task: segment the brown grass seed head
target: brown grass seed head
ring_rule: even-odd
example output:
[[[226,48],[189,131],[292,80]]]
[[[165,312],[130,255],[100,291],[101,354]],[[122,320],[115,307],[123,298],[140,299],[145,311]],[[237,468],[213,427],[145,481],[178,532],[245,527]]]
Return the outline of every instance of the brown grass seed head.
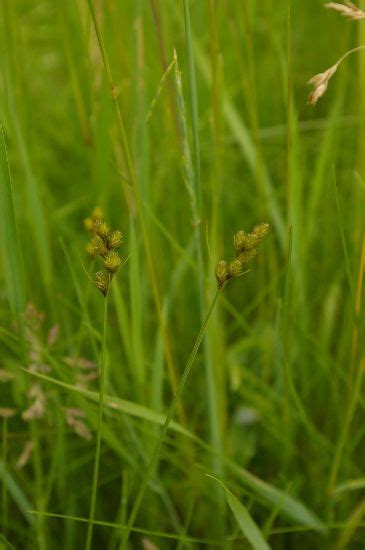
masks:
[[[365,12],[363,11],[350,1],[348,1],[344,4],[333,2],[329,2],[325,4],[325,8],[331,9],[352,20],[358,20],[365,19]]]
[[[324,95],[327,89],[329,80],[330,80],[337,70],[338,66],[338,63],[335,64],[328,69],[322,73],[319,73],[313,76],[307,83],[313,85],[314,89],[312,91],[309,95],[308,100],[308,104],[315,105],[320,98]]]

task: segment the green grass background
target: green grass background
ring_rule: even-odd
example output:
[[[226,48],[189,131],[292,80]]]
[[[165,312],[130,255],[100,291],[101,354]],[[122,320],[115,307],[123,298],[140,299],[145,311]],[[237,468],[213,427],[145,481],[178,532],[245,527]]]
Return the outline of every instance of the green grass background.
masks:
[[[76,371],[64,361],[68,356],[99,362],[104,300],[86,277],[97,269],[84,252],[88,237],[82,221],[99,204],[113,227],[123,230],[125,263],[112,285],[107,341],[107,394],[123,400],[105,408],[96,519],[105,523],[94,528],[93,548],[118,548],[123,530],[111,524],[125,524],[173,393],[174,378],[179,378],[215,289],[214,270],[216,260],[233,256],[233,232],[267,221],[272,229],[249,273],[228,285],[216,308],[151,483],[137,517],[136,526],[144,531],[131,534],[130,548],[149,548],[146,539],[160,548],[249,548],[221,487],[206,474],[220,479],[249,511],[272,548],[362,548],[365,542],[364,401],[361,385],[364,366],[364,319],[360,301],[364,266],[365,146],[365,54],[349,57],[331,81],[326,95],[314,108],[307,105],[307,79],[329,67],[347,50],[365,42],[365,22],[350,22],[323,8],[319,0],[189,0],[190,25],[181,0],[93,0],[114,87],[112,95],[86,0],[0,0],[0,34],[1,196],[0,367],[15,375],[13,381],[1,383],[1,407],[16,408],[17,414],[3,423],[2,458],[1,548],[77,548],[84,545],[89,508],[97,419],[97,394],[86,395],[76,387]],[[38,381],[47,397],[45,416],[28,423],[20,415],[29,405],[28,391],[36,379],[24,371],[32,362],[24,329],[24,308],[30,301],[45,317],[35,340],[53,381]],[[82,408],[93,439],[83,440],[66,424],[65,407]],[[23,469],[15,466],[26,441],[34,441],[32,457]],[[54,324],[60,324],[59,339],[49,348],[45,335]],[[31,514],[29,510],[71,516],[80,520]],[[120,107],[122,129],[113,93]],[[98,392],[95,380],[88,389]]]

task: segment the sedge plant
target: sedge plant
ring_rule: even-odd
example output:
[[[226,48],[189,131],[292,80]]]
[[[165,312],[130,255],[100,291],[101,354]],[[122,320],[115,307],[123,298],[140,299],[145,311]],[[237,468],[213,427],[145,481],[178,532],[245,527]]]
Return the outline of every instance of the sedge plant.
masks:
[[[90,508],[86,544],[85,549],[90,550],[92,543],[93,529],[97,497],[97,489],[99,473],[101,442],[106,375],[106,341],[109,291],[112,280],[122,264],[122,260],[116,249],[120,247],[123,241],[122,234],[119,230],[112,231],[107,223],[103,218],[100,209],[95,209],[91,218],[85,219],[85,227],[92,233],[92,237],[87,246],[87,252],[93,257],[102,257],[104,269],[98,271],[95,275],[94,281],[96,288],[103,294],[104,302],[103,325],[100,370],[99,395],[98,417],[96,446],[92,482]]]
[[[194,361],[203,339],[209,322],[219,297],[223,289],[229,280],[236,278],[244,274],[247,266],[257,255],[257,246],[260,242],[267,234],[269,230],[269,225],[264,222],[255,226],[251,232],[239,231],[234,235],[235,258],[228,262],[224,260],[218,261],[215,272],[217,284],[217,289],[207,311],[180,379],[175,393],[167,413],[165,420],[142,479],[142,481],[127,522],[122,539],[121,546],[121,550],[127,547],[128,540],[148,485],[151,480],[156,465],[171,422],[175,413],[177,406],[191,371]]]

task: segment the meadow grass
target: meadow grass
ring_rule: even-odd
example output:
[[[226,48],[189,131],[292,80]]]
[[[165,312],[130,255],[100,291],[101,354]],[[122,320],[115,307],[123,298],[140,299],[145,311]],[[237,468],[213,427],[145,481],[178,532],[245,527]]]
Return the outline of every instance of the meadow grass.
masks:
[[[333,66],[344,54],[365,44],[365,22],[346,20],[317,1],[221,0],[0,0],[0,89],[1,361],[0,546],[6,548],[181,548],[363,548],[365,540],[364,495],[364,332],[363,297],[365,258],[365,108],[364,51],[355,51],[344,59],[316,106],[307,105],[309,78]],[[88,236],[83,223],[97,205],[109,222],[123,231],[122,265],[109,292],[107,323],[102,296],[90,280],[96,268],[85,252]],[[217,261],[234,257],[233,234],[261,222],[270,222],[271,230],[245,276],[231,281],[218,293],[214,272]],[[105,376],[100,407],[99,372],[102,362]]]

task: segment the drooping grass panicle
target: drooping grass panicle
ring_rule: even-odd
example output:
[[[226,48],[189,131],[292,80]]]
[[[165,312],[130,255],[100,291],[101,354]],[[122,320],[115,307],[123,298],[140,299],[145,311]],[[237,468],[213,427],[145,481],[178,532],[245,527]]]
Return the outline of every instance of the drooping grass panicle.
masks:
[[[337,70],[339,62],[335,64],[323,72],[324,73],[319,73],[313,76],[307,83],[313,85],[313,89],[308,98],[308,104],[315,105],[320,98],[324,95],[327,90],[329,80],[330,80]]]
[[[308,103],[313,105],[317,103],[318,99],[324,95],[327,89],[329,80],[330,80],[337,70],[340,64],[349,56],[353,53],[363,50],[365,50],[365,45],[360,45],[348,51],[332,66],[322,73],[319,73],[313,76],[308,82],[308,84],[312,84],[314,87],[308,98]]]
[[[308,104],[315,105],[320,98],[326,93],[329,81],[336,72],[343,60],[351,54],[357,51],[365,49],[363,44],[348,51],[333,65],[324,71],[313,76],[308,82],[313,88],[308,97]],[[331,9],[350,19],[355,20],[365,19],[365,12],[363,11],[350,1],[343,4],[335,2],[329,2],[325,4],[326,8]]]
[[[325,8],[331,9],[352,20],[358,20],[365,19],[365,12],[359,8],[351,1],[347,1],[345,4],[334,2],[329,2],[325,4]]]

